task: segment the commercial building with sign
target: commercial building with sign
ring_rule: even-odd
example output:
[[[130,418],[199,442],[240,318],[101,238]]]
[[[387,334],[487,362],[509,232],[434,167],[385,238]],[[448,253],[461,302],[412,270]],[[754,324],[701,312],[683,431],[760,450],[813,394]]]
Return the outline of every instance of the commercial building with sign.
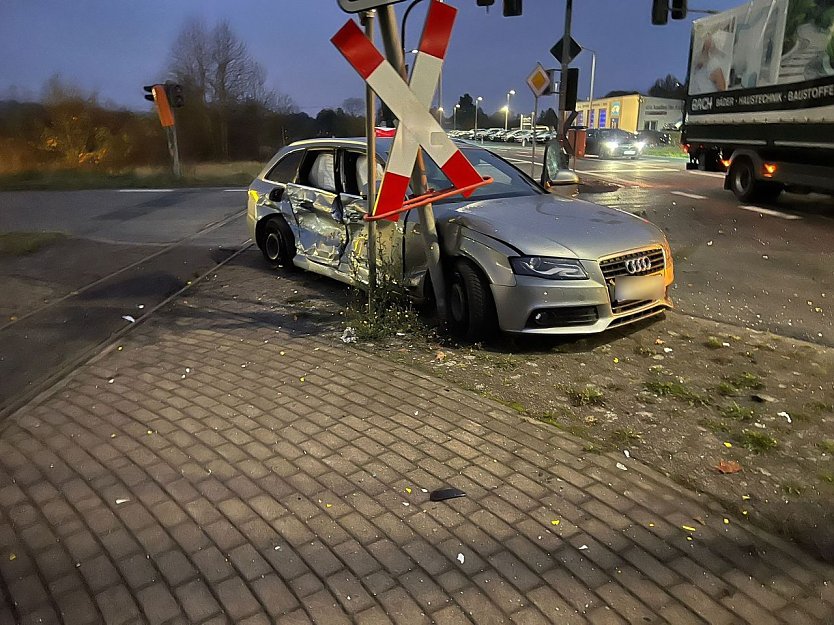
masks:
[[[592,109],[588,101],[577,102],[578,117],[575,124],[592,128],[618,128],[632,132],[643,130],[662,130],[674,127],[682,121],[684,104],[684,100],[651,97],[638,94],[631,94],[622,96],[594,99]]]

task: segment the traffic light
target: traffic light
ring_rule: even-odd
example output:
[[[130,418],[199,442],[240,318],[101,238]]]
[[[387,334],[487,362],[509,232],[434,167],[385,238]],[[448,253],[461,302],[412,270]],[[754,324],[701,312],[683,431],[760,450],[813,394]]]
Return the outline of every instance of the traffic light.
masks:
[[[153,93],[153,91],[154,85],[147,85],[143,87],[143,89],[146,93],[144,96],[145,99],[149,101],[154,102],[155,100]]]
[[[522,15],[522,0],[503,0],[503,16],[507,17],[518,16]]]
[[[166,83],[165,88],[167,97],[171,106],[177,108],[184,106],[184,95],[182,86],[178,84]]]
[[[494,5],[495,0],[476,0],[476,5],[482,7],[488,7]]]
[[[672,19],[678,20],[685,19],[687,14],[687,0],[671,0],[671,15]]]
[[[669,0],[653,0],[651,21],[653,25],[664,25],[668,23],[669,7]]]

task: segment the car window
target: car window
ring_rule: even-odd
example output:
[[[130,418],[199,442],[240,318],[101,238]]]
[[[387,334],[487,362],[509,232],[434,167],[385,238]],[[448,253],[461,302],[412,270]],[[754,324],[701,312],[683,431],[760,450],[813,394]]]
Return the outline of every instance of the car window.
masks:
[[[348,194],[366,197],[368,184],[367,175],[368,160],[367,155],[358,152],[350,151],[345,151],[342,169],[342,180],[344,192]],[[376,180],[378,187],[382,179],[384,171],[381,163],[377,162]]]
[[[476,189],[469,199],[473,200],[482,199],[491,199],[532,195],[544,193],[535,182],[513,166],[496,155],[486,150],[477,148],[463,148],[463,152],[481,176],[491,176],[495,182]],[[453,186],[440,169],[431,159],[426,159],[426,174],[429,188],[436,190],[446,189]],[[440,204],[460,201],[461,196],[454,196],[436,203]]]
[[[337,193],[335,173],[335,163],[334,152],[331,150],[317,150],[308,152],[303,164],[298,178],[299,184],[314,187],[332,193]]]
[[[304,150],[297,150],[288,154],[279,160],[269,172],[265,178],[270,181],[286,184],[295,182],[299,166],[304,154]]]

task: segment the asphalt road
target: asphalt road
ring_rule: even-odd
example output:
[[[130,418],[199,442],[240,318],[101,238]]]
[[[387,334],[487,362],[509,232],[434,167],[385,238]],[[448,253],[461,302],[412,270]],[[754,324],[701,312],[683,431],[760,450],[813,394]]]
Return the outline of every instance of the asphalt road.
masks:
[[[247,238],[244,219],[245,189],[46,192],[0,192],[0,232],[62,232],[68,237],[33,254],[0,258],[0,387],[0,414],[9,410],[97,347],[149,312],[163,300],[241,248]]]
[[[741,205],[730,192],[723,189],[723,174],[685,170],[684,159],[646,157],[638,160],[578,159],[576,168],[583,182],[578,197],[641,215],[663,228],[670,240],[676,263],[675,303],[680,310],[693,315],[834,346],[834,253],[834,199],[825,196],[785,194],[774,204]],[[531,149],[492,143],[486,145],[529,173]],[[537,159],[540,163],[544,147],[537,145]],[[605,182],[611,183],[607,192],[594,192],[605,188]],[[537,165],[534,170],[537,179],[541,170]]]

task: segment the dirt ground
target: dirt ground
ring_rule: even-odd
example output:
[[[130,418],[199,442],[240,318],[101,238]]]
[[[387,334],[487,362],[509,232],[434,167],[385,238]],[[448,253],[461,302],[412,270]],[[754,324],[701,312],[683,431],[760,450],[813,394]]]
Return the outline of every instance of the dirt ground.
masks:
[[[358,346],[408,366],[413,366],[517,410],[519,418],[536,420],[583,440],[585,453],[605,453],[638,459],[688,487],[713,496],[727,508],[750,521],[785,534],[826,559],[834,560],[834,350],[764,333],[736,328],[671,312],[658,319],[590,338],[551,339],[547,338],[501,339],[490,345],[459,345],[413,332]]]

